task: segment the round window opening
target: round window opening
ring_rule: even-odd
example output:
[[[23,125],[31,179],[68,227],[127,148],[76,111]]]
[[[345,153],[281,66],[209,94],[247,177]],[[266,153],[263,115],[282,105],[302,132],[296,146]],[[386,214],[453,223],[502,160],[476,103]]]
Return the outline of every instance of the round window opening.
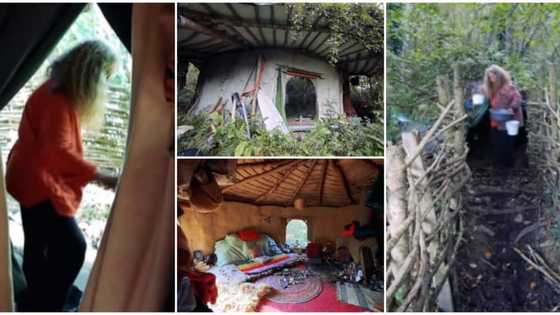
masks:
[[[291,219],[287,221],[286,230],[286,244],[292,247],[301,248],[305,248],[309,242],[308,235],[308,225],[305,220],[297,219]]]

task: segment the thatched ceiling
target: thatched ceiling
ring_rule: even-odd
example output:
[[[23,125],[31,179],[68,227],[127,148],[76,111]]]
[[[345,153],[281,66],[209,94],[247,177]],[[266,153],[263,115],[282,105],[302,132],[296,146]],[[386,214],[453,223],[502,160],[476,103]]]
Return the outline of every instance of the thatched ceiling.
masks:
[[[290,24],[291,11],[285,4],[279,3],[263,5],[258,5],[243,3],[178,3],[178,56],[179,60],[186,59],[197,64],[201,64],[213,55],[231,51],[245,50],[259,48],[274,48],[295,49],[307,54],[326,59],[330,48],[328,39],[330,35],[326,22],[322,19],[316,20],[311,31],[300,31],[300,36],[295,40],[292,35],[296,31]],[[350,74],[364,74],[369,75],[382,70],[383,60],[383,54],[370,52],[364,45],[356,41],[348,39],[340,48],[338,67],[345,69]]]
[[[361,203],[362,193],[372,184],[378,173],[378,167],[384,162],[380,160],[352,159],[288,159],[284,160],[266,159],[239,159],[230,175],[216,174],[224,200],[244,202],[261,205],[293,206],[295,198],[303,198],[307,207],[317,206],[338,207]],[[204,164],[212,163],[216,164],[220,160],[209,160]]]

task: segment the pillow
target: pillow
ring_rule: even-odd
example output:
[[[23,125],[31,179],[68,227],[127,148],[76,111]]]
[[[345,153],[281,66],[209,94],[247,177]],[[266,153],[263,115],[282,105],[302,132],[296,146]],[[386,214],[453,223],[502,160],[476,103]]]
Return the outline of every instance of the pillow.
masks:
[[[259,235],[258,234],[255,230],[242,230],[244,231],[238,231],[239,237],[242,241],[256,241],[260,239]]]
[[[275,240],[271,237],[266,234],[262,234],[262,238],[264,242],[263,247],[262,245],[263,253],[268,256],[272,256],[279,255],[284,253],[280,248]]]
[[[243,260],[250,260],[252,257],[252,255],[249,249],[255,247],[253,243],[255,242],[246,242],[240,239],[238,234],[234,233],[226,235],[225,240],[229,246],[236,249],[238,252],[243,258]]]
[[[255,247],[250,249],[251,257],[253,259],[258,257],[261,256],[261,251],[260,247]]]
[[[221,240],[215,243],[214,252],[217,258],[216,266],[220,267],[225,265],[239,262],[248,259],[240,250],[235,247],[230,245],[226,240]]]

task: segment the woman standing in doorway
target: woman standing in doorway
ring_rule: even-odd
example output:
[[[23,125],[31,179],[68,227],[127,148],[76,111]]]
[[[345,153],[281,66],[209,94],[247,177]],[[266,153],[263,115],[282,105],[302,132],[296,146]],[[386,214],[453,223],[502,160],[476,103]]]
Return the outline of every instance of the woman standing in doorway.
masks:
[[[518,90],[512,83],[509,73],[504,69],[496,65],[493,65],[486,69],[484,79],[484,91],[490,103],[491,109],[506,109],[512,115],[512,119],[519,121],[519,127],[523,126],[524,120],[521,105],[522,99]],[[499,120],[490,115],[490,140],[495,152],[494,156],[497,166],[508,168],[512,166],[514,161],[513,150],[514,137],[507,134],[505,125],[505,121]]]
[[[24,305],[25,311],[61,311],[70,289],[84,262],[86,247],[85,239],[74,218],[81,201],[83,188],[90,182],[97,182],[109,188],[116,187],[117,178],[100,172],[94,164],[85,160],[83,156],[81,129],[92,129],[102,125],[107,81],[113,72],[116,64],[116,57],[109,48],[99,41],[87,41],[76,46],[52,64],[48,80],[32,93],[25,106],[18,132],[18,139],[9,155],[6,176],[7,190],[20,204],[25,238],[23,268],[28,285]]]

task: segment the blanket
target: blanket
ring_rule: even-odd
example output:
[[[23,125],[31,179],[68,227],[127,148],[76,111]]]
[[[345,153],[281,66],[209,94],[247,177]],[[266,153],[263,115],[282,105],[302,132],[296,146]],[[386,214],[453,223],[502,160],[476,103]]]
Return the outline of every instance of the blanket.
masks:
[[[258,305],[261,300],[272,291],[271,287],[265,284],[243,283],[235,285],[231,284],[227,285],[218,285],[218,298],[215,304],[209,304],[208,306],[215,312],[234,312],[238,313],[255,312]]]
[[[253,266],[254,268],[243,273],[238,265],[230,264],[223,266],[214,266],[210,268],[208,272],[214,274],[216,277],[216,282],[220,285],[225,285],[229,284],[233,285],[237,285],[244,282],[251,282],[263,277],[271,274],[286,267],[295,265],[306,260],[305,256],[296,254],[285,254],[289,258],[263,266]],[[280,257],[285,255],[276,255]]]
[[[251,262],[239,265],[239,270],[247,274],[256,273],[262,272],[270,268],[277,267],[283,265],[286,260],[290,259],[289,255],[283,254],[285,255],[278,255],[271,257],[268,261],[264,262],[253,261]]]

